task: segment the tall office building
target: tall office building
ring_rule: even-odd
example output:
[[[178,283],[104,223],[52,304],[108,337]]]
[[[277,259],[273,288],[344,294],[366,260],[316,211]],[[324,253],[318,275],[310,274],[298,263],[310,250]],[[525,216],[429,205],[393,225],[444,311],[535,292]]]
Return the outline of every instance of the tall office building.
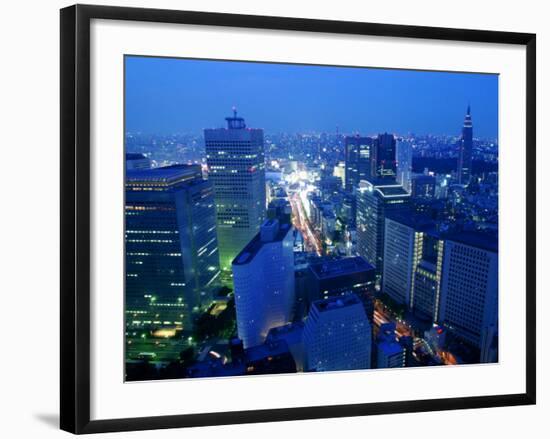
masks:
[[[374,302],[375,283],[376,279],[375,270],[365,259],[359,256],[336,259],[323,258],[320,262],[310,264],[309,269],[311,282],[309,282],[310,290],[310,302],[321,299],[346,295],[353,293],[363,302],[367,316],[371,322],[372,321],[374,309]]]
[[[397,184],[395,181],[378,181],[373,183],[368,181],[361,181],[357,195],[357,218],[356,222],[357,230],[357,251],[359,255],[366,259],[369,263],[375,267],[378,275],[382,274],[383,268],[385,222],[386,216],[392,212],[407,210],[409,203],[410,195],[401,185]]]
[[[384,261],[385,261],[382,279],[382,291],[387,294],[396,302],[410,307],[411,303],[411,299],[412,279],[415,268],[414,260],[417,253],[420,240],[412,226],[386,217],[385,227]]]
[[[439,309],[440,305],[442,268],[443,248],[443,241],[440,241],[441,250],[438,254],[438,259],[435,263],[422,258],[416,267],[413,280],[413,311],[419,317],[429,320],[433,323],[439,321]]]
[[[498,241],[495,237],[473,232],[462,232],[446,239],[441,294],[441,308],[439,320],[444,324],[454,333],[474,346],[481,348],[484,334],[490,327],[496,327],[498,302]]]
[[[403,139],[400,139],[396,144],[396,160],[397,158],[396,178],[397,182],[403,186],[407,192],[411,191],[412,162],[412,145],[410,142]]]
[[[125,219],[126,223],[125,241],[126,261],[126,311],[128,325],[174,326],[189,329],[193,311],[197,311],[209,305],[220,274],[213,185],[202,178],[200,165],[175,165],[153,169],[128,171],[126,177]]]
[[[434,222],[419,215],[395,213],[386,218],[385,231],[384,266],[382,290],[398,303],[406,305],[409,309],[414,310],[419,316],[433,321],[437,320],[439,308],[444,242],[436,232]]]
[[[383,133],[385,134],[379,134],[374,141],[373,153],[371,163],[371,177],[379,179],[388,179],[393,180],[396,178],[397,168],[396,145],[396,140],[393,134]]]
[[[473,129],[472,120],[470,112],[470,107],[468,104],[467,113],[464,122],[461,139],[459,141],[459,151],[457,172],[458,182],[460,184],[468,184],[471,177],[473,138]]]
[[[358,187],[361,180],[371,180],[371,156],[373,147],[374,139],[370,137],[348,136],[344,138],[345,152],[345,189],[349,192],[354,192]]]
[[[235,258],[232,265],[234,285],[238,335],[246,349],[263,343],[270,329],[287,324],[291,321],[295,295],[294,260],[293,245],[295,244],[291,224],[279,224],[278,219],[264,221],[259,232],[242,250]]]
[[[305,323],[304,332],[305,371],[334,371],[364,369],[369,369],[371,364],[371,349],[372,331],[363,306],[358,297],[352,294],[339,297],[334,297],[317,301],[313,303]]]
[[[217,214],[217,226],[220,251],[220,262],[222,270],[226,272],[231,268],[231,262],[234,258],[258,232],[266,213],[266,195],[263,130],[247,128],[244,119],[238,116],[235,109],[233,116],[226,118],[228,128],[208,129],[204,131],[207,162],[209,173],[208,179],[213,183],[215,195]]]

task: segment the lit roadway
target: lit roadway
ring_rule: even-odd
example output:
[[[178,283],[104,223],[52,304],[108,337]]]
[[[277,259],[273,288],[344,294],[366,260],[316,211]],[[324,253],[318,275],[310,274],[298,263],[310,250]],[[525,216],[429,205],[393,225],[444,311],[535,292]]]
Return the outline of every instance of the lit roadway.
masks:
[[[410,327],[405,321],[401,320],[401,321],[394,317],[384,305],[381,301],[377,300],[375,303],[374,317],[374,321],[377,326],[379,326],[384,323],[393,322],[396,324],[396,332],[399,337],[408,336],[412,336],[413,333]]]
[[[301,233],[304,239],[305,246],[307,251],[313,250],[320,256],[322,252],[322,247],[320,241],[313,231],[305,213],[303,206],[298,193],[294,193],[289,198],[293,215],[293,224]]]

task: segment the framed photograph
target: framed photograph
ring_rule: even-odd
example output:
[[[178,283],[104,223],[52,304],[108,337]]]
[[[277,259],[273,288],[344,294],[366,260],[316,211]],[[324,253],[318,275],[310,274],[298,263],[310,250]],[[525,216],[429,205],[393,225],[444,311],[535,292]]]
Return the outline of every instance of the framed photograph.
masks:
[[[61,428],[73,434],[535,404],[535,141],[535,34],[179,11],[78,5],[61,9]]]

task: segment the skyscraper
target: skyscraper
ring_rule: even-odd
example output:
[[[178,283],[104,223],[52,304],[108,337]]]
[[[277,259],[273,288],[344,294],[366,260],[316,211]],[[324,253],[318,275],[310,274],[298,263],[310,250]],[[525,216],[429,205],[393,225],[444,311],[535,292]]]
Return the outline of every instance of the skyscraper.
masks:
[[[396,155],[397,163],[396,180],[404,187],[406,191],[410,192],[411,190],[412,162],[412,146],[410,142],[403,139],[400,139],[396,144]]]
[[[373,154],[371,162],[371,177],[378,179],[387,179],[394,180],[396,177],[397,168],[396,145],[396,140],[393,134],[384,133],[378,135],[374,142]]]
[[[371,364],[371,349],[372,331],[362,303],[354,294],[353,294],[316,301],[313,303],[305,323],[304,332],[305,371],[333,371],[363,369],[369,369]]]
[[[383,291],[398,303],[403,304],[423,317],[432,321],[436,321],[438,316],[442,269],[444,242],[438,236],[435,229],[435,224],[429,219],[416,215],[396,213],[386,218],[384,258]]]
[[[472,120],[470,112],[470,107],[468,104],[467,113],[464,122],[461,139],[459,141],[459,149],[457,175],[459,184],[468,184],[471,177],[473,138],[473,129]]]
[[[439,320],[458,336],[476,347],[481,348],[484,334],[490,328],[496,326],[498,311],[498,243],[496,237],[473,232],[462,232],[446,239],[441,294],[441,308]]]
[[[358,254],[366,259],[369,263],[375,267],[378,275],[382,275],[383,269],[385,218],[391,212],[407,210],[409,202],[410,195],[401,185],[397,184],[395,181],[378,181],[374,183],[366,181],[361,181],[357,195],[357,248]]]
[[[349,192],[354,192],[358,187],[361,180],[371,180],[371,156],[374,142],[372,137],[348,136],[344,139],[345,149],[345,189]]]
[[[291,321],[295,295],[294,286],[294,258],[293,247],[294,239],[291,224],[279,224],[278,219],[264,221],[259,232],[242,250],[235,258],[232,265],[234,280],[235,299],[238,335],[246,348],[262,344],[271,328],[284,325]]]
[[[220,262],[222,270],[227,272],[231,267],[231,263],[235,256],[243,249],[259,230],[266,213],[266,195],[263,130],[247,128],[244,119],[238,116],[235,109],[232,117],[226,117],[227,128],[209,129],[204,130],[207,163],[209,172],[209,180],[213,183],[216,203],[218,236],[220,251]]]
[[[208,305],[220,274],[214,199],[212,184],[202,178],[200,165],[175,165],[152,169],[128,171],[126,177],[126,194],[125,211],[126,227],[125,238],[126,260],[126,303],[127,323],[133,325],[174,326],[189,329],[191,325],[191,314]]]
[[[353,293],[363,302],[367,316],[371,322],[372,321],[374,306],[373,302],[374,298],[375,284],[376,277],[374,268],[363,258],[359,256],[334,259],[324,258],[319,262],[310,264],[309,269],[311,281],[310,283],[310,298],[311,302],[321,299],[326,299],[330,297],[335,297]]]

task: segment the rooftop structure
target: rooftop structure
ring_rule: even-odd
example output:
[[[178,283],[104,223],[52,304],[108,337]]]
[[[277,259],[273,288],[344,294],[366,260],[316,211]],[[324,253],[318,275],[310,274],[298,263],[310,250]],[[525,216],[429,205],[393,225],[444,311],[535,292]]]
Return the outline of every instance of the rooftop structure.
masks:
[[[348,257],[350,258],[334,259],[327,260],[311,265],[311,271],[319,280],[323,280],[341,276],[343,275],[355,273],[373,269],[372,265],[367,262],[364,258],[360,257]]]
[[[283,240],[291,229],[291,224],[279,224],[278,220],[269,219],[262,224],[261,230],[243,249],[235,258],[233,261],[233,265],[244,265],[250,262],[254,257],[266,243],[281,241]]]

